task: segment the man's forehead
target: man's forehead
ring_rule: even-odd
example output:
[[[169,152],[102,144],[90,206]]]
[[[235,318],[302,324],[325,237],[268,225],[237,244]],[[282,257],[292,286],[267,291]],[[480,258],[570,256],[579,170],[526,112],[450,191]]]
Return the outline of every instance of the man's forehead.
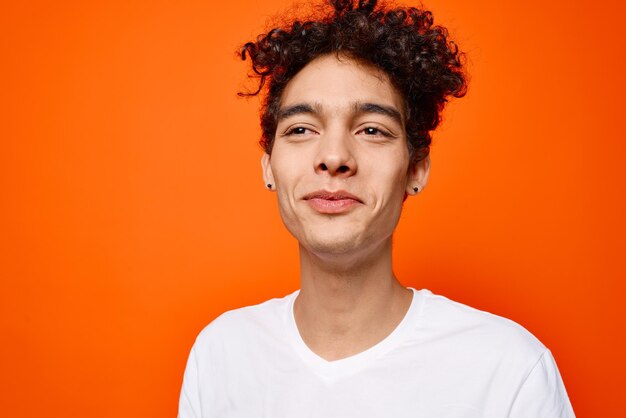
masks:
[[[389,107],[393,107],[400,111],[405,106],[403,97],[390,80],[389,76],[385,72],[378,68],[347,57],[340,57],[330,54],[318,58],[312,61],[301,70],[287,83],[281,98],[281,108],[305,103],[319,110],[342,109],[360,110],[362,103],[374,103]]]

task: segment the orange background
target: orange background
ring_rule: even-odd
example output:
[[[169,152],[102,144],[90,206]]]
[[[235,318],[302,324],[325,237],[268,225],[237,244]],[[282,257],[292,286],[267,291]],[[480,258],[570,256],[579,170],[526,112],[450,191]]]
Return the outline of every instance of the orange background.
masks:
[[[9,417],[175,417],[182,375],[189,348],[202,327],[225,310],[283,295],[298,287],[297,246],[281,225],[274,200],[261,181],[257,100],[238,99],[235,93],[245,86],[246,65],[237,60],[233,51],[265,28],[265,22],[291,4],[288,0],[246,0],[213,6],[209,1],[125,1],[3,2],[1,13],[2,58],[0,270],[0,383],[1,415]],[[395,269],[406,285],[425,288],[473,306],[511,318],[528,328],[554,352],[577,415],[612,418],[623,414],[624,376],[625,205],[624,68],[624,7],[617,1],[538,1],[507,3],[493,1],[429,0],[437,22],[447,25],[469,57],[472,78],[468,97],[450,104],[432,149],[433,169],[430,185],[418,199],[409,199],[395,239]]]

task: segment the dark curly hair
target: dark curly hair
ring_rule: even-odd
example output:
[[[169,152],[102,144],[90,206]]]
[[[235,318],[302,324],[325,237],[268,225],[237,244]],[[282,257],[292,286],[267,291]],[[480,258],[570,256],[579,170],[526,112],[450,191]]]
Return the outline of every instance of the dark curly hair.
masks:
[[[239,95],[252,96],[259,94],[267,83],[267,93],[261,111],[262,136],[260,143],[266,153],[271,154],[277,123],[277,115],[280,107],[282,92],[291,79],[305,66],[317,57],[332,53],[372,65],[384,71],[405,100],[407,142],[412,161],[416,162],[428,156],[431,139],[430,131],[436,128],[440,121],[440,115],[449,96],[462,97],[466,92],[467,84],[463,66],[464,56],[455,43],[450,40],[446,28],[433,25],[433,17],[430,11],[413,7],[386,8],[377,4],[377,0],[360,0],[355,4],[354,0],[328,0],[333,10],[325,13],[318,19],[313,19],[303,22],[296,20],[285,28],[277,28],[258,36],[255,42],[248,42],[241,48],[241,59],[251,58],[253,71],[249,76],[259,78],[258,90]]]

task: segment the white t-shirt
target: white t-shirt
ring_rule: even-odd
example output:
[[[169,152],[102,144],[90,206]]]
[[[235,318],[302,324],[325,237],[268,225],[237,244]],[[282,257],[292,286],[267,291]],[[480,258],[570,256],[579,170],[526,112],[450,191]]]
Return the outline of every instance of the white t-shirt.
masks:
[[[336,361],[326,361],[311,351],[300,337],[293,315],[293,304],[298,292],[257,305],[226,312],[215,320],[200,333],[190,353],[180,397],[179,418],[245,417],[288,418],[388,418],[419,417],[432,418],[509,417],[532,418],[575,417],[552,354],[535,337],[514,322],[455,302],[426,290],[416,291],[408,312],[393,332],[378,344],[356,355]]]

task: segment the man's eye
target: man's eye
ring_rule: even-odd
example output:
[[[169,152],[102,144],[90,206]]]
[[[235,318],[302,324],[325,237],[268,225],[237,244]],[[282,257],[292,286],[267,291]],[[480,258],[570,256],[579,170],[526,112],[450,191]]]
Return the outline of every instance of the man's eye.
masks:
[[[286,135],[303,135],[310,132],[310,130],[304,127],[296,127],[289,129],[286,133]]]
[[[367,127],[362,129],[357,133],[363,133],[367,135],[376,136],[390,136],[388,132],[385,131],[378,128],[372,127]]]

